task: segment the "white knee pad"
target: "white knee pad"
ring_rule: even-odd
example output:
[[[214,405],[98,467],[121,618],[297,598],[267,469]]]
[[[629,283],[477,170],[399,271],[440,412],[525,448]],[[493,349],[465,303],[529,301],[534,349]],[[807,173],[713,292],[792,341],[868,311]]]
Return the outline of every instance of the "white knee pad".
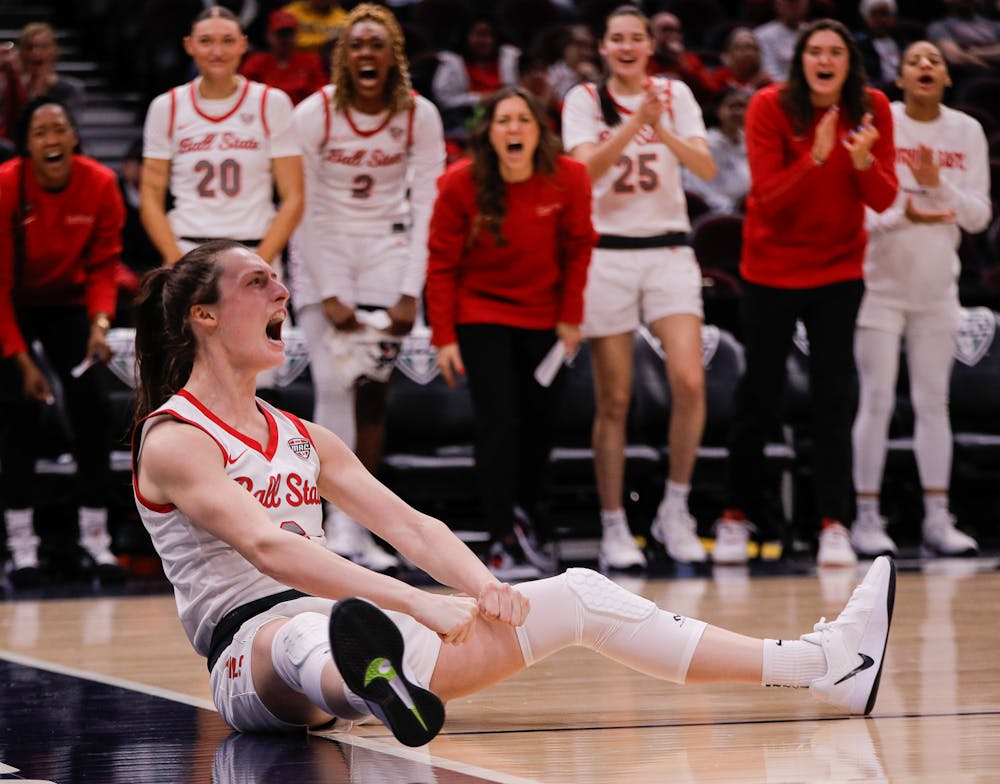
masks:
[[[681,683],[685,680],[688,666],[705,627],[704,622],[663,611],[652,601],[632,593],[599,573],[589,569],[573,568],[556,577],[521,584],[516,588],[530,599],[531,609],[525,624],[516,629],[525,663],[529,665],[567,646],[581,645],[654,677]]]
[[[322,673],[326,665],[332,662],[328,629],[328,618],[319,612],[303,612],[289,619],[278,631],[272,640],[271,653],[274,669],[281,679],[292,689],[305,695],[312,703],[331,714],[335,714],[327,703],[322,690]]]
[[[657,606],[651,601],[627,590],[594,570],[581,568],[570,568],[565,573],[567,585],[587,610],[624,621],[642,621],[657,611]]]

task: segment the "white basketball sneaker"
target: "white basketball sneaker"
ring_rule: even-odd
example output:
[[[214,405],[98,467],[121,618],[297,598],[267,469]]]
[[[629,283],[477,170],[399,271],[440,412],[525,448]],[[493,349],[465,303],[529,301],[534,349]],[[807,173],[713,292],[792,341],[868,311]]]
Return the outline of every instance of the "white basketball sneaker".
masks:
[[[751,524],[746,521],[738,521],[721,518],[716,522],[716,536],[711,558],[715,564],[732,566],[746,564],[749,558],[748,549],[751,528]]]
[[[839,523],[832,523],[824,526],[820,534],[817,557],[818,566],[831,567],[852,567],[857,565],[858,561],[857,555],[852,545],[850,536],[846,528]]]
[[[886,533],[886,519],[879,514],[867,514],[858,517],[850,528],[850,542],[855,552],[862,557],[876,557],[880,555],[896,555],[897,547],[895,543]]]
[[[827,662],[827,671],[824,676],[812,682],[809,688],[815,696],[852,714],[869,715],[877,697],[894,605],[895,583],[895,565],[889,557],[881,556],[874,561],[863,580],[855,589],[845,607],[834,621],[827,623],[824,617],[814,627],[814,631],[801,636],[801,640],[821,646]]]
[[[399,567],[399,559],[379,546],[369,531],[347,515],[334,507],[327,516],[324,525],[327,539],[326,546],[343,557],[377,572],[387,572]]]
[[[688,512],[682,512],[671,514],[658,514],[651,525],[651,533],[656,540],[663,544],[668,555],[675,561],[681,563],[701,563],[707,559],[706,551],[697,534],[697,523],[694,517]]]
[[[625,520],[620,520],[604,526],[599,551],[599,569],[604,570],[624,570],[645,568],[647,562],[645,557],[635,540]]]
[[[976,540],[956,528],[955,518],[945,509],[933,511],[925,517],[922,526],[923,543],[922,548],[922,554],[928,557],[939,556],[975,555],[978,551],[978,544]]]

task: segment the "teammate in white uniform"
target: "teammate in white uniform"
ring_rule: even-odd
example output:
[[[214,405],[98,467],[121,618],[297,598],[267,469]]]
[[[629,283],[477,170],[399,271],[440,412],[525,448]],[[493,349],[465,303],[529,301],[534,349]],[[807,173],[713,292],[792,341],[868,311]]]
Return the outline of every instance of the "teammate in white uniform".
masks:
[[[184,44],[200,76],[153,99],[145,119],[140,205],[141,222],[166,263],[174,263],[184,252],[211,238],[233,238],[256,248],[269,263],[280,256],[304,209],[301,161],[292,124],[292,104],[285,92],[248,80],[236,73],[248,43],[234,14],[215,5],[198,15]],[[175,201],[169,213],[165,210],[168,191]],[[275,188],[280,202],[276,209],[274,202]]]
[[[701,353],[702,298],[700,269],[687,240],[690,228],[681,178],[682,166],[703,179],[712,179],[717,172],[707,145],[701,110],[684,82],[645,75],[653,47],[648,19],[634,6],[622,6],[609,14],[600,49],[611,75],[605,83],[578,85],[565,98],[562,120],[564,148],[587,165],[594,184],[594,225],[601,235],[591,261],[585,298],[584,336],[589,340],[594,371],[596,405],[593,445],[602,524],[601,561],[607,567],[621,569],[645,566],[645,558],[632,537],[622,504],[626,419],[631,396],[634,331],[644,322],[660,341],[669,359],[666,370],[671,392],[671,411],[668,440],[670,464],[665,493],[651,531],[676,562],[699,562],[707,558],[686,502],[705,419],[704,374]]]
[[[894,408],[900,341],[905,336],[911,398],[915,414],[914,449],[924,496],[923,544],[930,554],[954,555],[977,551],[977,542],[957,529],[948,504],[952,450],[948,400],[959,306],[958,290],[960,229],[973,233],[984,231],[991,217],[988,146],[982,127],[974,118],[941,104],[945,89],[951,84],[945,59],[935,45],[922,40],[908,47],[901,61],[897,83],[903,92],[903,101],[892,103],[899,193],[893,206],[881,214],[867,213],[869,237],[865,265],[865,293],[858,316],[855,343],[861,395],[853,432],[855,481],[858,515],[851,529],[851,543],[861,556],[896,552],[896,545],[885,531],[886,521],[879,513],[879,494],[884,468],[889,422]]]
[[[237,243],[217,240],[196,248],[171,267],[161,267],[145,275],[136,309],[137,425],[133,443],[134,492],[140,513],[174,587],[183,624],[196,650],[210,659],[212,695],[222,717],[237,730],[286,730],[375,714],[407,745],[430,741],[444,722],[444,708],[429,686],[445,700],[478,691],[569,645],[584,645],[652,676],[677,682],[725,682],[806,687],[844,712],[867,713],[874,706],[893,607],[894,569],[889,559],[879,559],[836,621],[820,623],[800,640],[763,640],[732,633],[660,608],[589,569],[572,569],[562,575],[513,587],[499,582],[444,523],[414,510],[378,482],[331,431],[277,411],[254,396],[256,375],[283,362],[282,324],[287,316],[288,291],[263,259]],[[315,541],[321,536],[321,496],[332,501],[397,547],[410,560],[457,594],[425,591],[345,560]],[[858,667],[859,654],[872,666]]]
[[[295,110],[294,123],[305,163],[307,204],[303,221],[293,240],[292,261],[293,302],[309,348],[315,395],[314,420],[338,434],[372,472],[378,467],[385,433],[387,383],[401,339],[411,330],[417,315],[427,260],[427,228],[445,155],[441,118],[433,104],[411,90],[402,32],[390,11],[380,5],[360,4],[349,13],[333,57],[332,84],[304,100]],[[331,549],[379,572],[398,566],[398,560],[376,544],[367,530],[338,509],[331,507],[325,525]],[[362,379],[345,378],[333,356],[340,345],[353,339],[368,339],[372,330],[359,324],[358,310],[385,310],[391,323],[385,334],[377,335],[382,362]]]

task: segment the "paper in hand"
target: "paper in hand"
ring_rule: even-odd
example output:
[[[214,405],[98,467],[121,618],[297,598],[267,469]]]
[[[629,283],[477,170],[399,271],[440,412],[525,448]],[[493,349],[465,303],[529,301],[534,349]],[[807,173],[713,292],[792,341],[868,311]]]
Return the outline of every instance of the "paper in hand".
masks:
[[[564,361],[567,357],[566,347],[562,340],[558,340],[535,369],[534,376],[537,382],[543,387],[550,387]]]

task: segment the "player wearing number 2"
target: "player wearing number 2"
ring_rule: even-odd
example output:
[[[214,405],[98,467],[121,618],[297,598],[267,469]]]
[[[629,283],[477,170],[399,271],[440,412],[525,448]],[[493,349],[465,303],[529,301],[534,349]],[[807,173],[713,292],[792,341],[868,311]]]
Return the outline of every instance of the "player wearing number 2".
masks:
[[[706,557],[687,507],[687,495],[705,420],[704,379],[701,355],[701,274],[687,238],[690,229],[681,177],[682,167],[707,180],[717,173],[708,148],[702,114],[688,87],[683,82],[645,75],[653,47],[648,20],[635,6],[621,6],[609,14],[599,47],[610,75],[604,82],[576,86],[566,95],[562,120],[564,147],[587,166],[594,184],[594,223],[600,237],[593,255],[585,296],[584,335],[589,339],[594,372],[596,405],[593,446],[603,532],[600,553],[602,565],[617,569],[643,567],[646,560],[632,538],[622,505],[626,419],[632,388],[633,332],[644,322],[663,345],[668,358],[667,371],[672,403],[668,438],[670,466],[665,495],[651,529],[675,561],[702,562]]]
[[[431,102],[412,92],[401,29],[391,13],[383,6],[359,4],[347,15],[333,56],[331,83],[296,106],[293,119],[305,163],[307,211],[292,244],[293,302],[309,348],[316,403],[313,419],[341,436],[371,471],[379,462],[384,434],[387,382],[398,343],[416,321],[427,261],[427,227],[445,157],[441,117]],[[382,347],[382,364],[370,377],[346,378],[332,357],[343,344],[364,333],[359,312],[384,310],[390,322]],[[369,531],[333,507],[325,520],[329,548],[380,572],[397,566],[396,559],[376,545]]]
[[[140,212],[143,224],[166,264],[173,264],[183,253],[211,238],[232,238],[250,246],[269,263],[279,256],[303,212],[302,165],[291,121],[292,103],[281,90],[247,80],[236,73],[248,43],[236,17],[226,9],[214,5],[198,15],[183,42],[199,73],[195,79],[158,96],[150,105],[145,122]],[[171,211],[166,211],[167,191],[175,199]],[[273,197],[277,189],[278,207]]]

